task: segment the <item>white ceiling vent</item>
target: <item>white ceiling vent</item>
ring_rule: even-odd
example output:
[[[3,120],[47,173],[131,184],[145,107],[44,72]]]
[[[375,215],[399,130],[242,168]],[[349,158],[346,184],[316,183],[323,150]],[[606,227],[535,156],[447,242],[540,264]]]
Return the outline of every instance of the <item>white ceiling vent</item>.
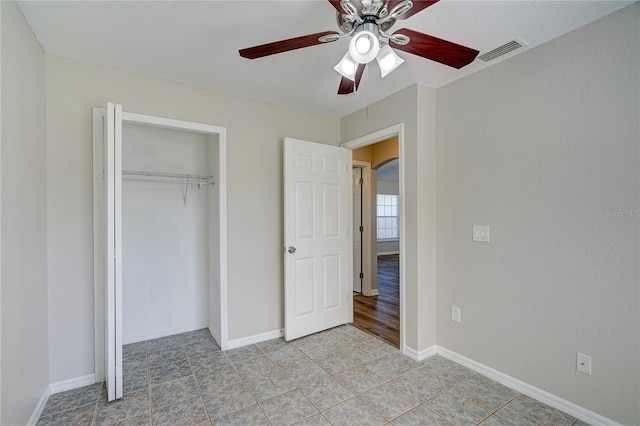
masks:
[[[497,48],[478,56],[478,59],[485,63],[491,61],[520,48],[524,45],[523,43],[515,40],[513,40]]]

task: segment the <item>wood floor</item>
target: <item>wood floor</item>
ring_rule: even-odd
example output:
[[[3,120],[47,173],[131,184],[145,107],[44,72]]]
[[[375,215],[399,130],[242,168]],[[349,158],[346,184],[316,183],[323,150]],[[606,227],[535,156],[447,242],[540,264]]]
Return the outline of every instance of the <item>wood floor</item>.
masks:
[[[355,292],[353,302],[354,308],[354,326],[362,330],[377,336],[392,345],[399,349],[399,255],[378,256],[378,296],[365,296]]]

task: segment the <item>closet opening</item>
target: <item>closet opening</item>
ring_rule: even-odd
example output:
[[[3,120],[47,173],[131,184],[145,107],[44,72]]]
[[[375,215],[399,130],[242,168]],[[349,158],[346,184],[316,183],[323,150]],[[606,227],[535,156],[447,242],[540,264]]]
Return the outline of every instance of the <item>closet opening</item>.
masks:
[[[106,110],[94,108],[94,266],[95,358],[96,382],[111,378],[109,357],[114,352],[120,356],[124,345],[206,328],[223,350],[227,345],[226,256],[226,130],[220,127],[123,112],[120,127],[120,149],[115,149],[116,166],[113,172],[108,168]],[[116,271],[121,289],[114,309],[108,305],[107,293],[108,234],[119,240]],[[108,335],[113,310],[118,311],[115,347]],[[117,205],[114,232],[106,225],[110,220],[107,205]],[[110,190],[106,182],[113,178],[116,174],[116,190]]]
[[[123,123],[122,166],[122,304],[123,345],[209,327],[209,280],[216,280],[215,243],[218,239],[215,226],[210,226],[210,222],[215,222],[218,214],[215,159],[213,154],[217,152],[217,136],[180,130],[155,127],[134,123]]]

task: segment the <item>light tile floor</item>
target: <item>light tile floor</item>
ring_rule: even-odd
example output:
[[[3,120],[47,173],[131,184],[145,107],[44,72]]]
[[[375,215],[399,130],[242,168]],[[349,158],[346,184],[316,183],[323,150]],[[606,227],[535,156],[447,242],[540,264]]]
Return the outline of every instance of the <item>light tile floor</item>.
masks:
[[[346,325],[288,343],[278,339],[222,352],[206,329],[124,346],[124,398],[107,404],[104,384],[97,384],[51,396],[37,425],[337,425],[480,425],[489,426],[552,425],[585,425],[575,418],[510,389],[440,356],[433,356],[421,362],[413,361],[391,346],[351,326]]]

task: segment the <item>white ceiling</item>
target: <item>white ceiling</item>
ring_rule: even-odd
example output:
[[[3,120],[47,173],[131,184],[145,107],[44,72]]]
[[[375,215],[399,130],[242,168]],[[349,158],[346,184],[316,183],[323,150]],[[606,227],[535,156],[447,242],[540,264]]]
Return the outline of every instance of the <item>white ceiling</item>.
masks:
[[[463,69],[457,70],[405,52],[398,52],[407,62],[383,80],[375,63],[370,64],[356,95],[336,95],[340,76],[332,69],[347,49],[348,39],[253,60],[239,57],[238,49],[322,31],[337,31],[334,8],[325,0],[258,1],[235,0],[224,1],[25,1],[18,4],[46,52],[53,54],[202,87],[316,113],[342,117],[415,83],[436,88],[488,66],[476,61]],[[477,49],[482,54],[514,39],[526,42],[526,47],[495,61],[499,62],[586,24],[627,5],[633,1],[548,1],[465,1],[443,0],[410,18],[397,22],[389,32],[405,27]]]

